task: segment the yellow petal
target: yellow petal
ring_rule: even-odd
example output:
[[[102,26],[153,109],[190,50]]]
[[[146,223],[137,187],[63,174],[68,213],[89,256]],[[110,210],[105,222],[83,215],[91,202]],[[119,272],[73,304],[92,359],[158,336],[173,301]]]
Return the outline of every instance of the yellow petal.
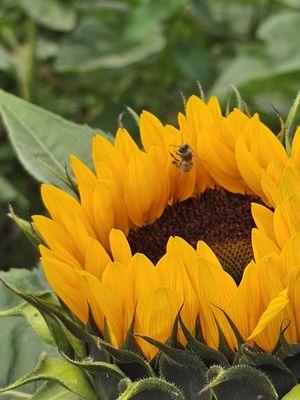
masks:
[[[81,258],[75,245],[70,238],[68,234],[63,227],[60,226],[57,222],[50,219],[46,217],[37,215],[32,217],[33,225],[37,230],[49,247],[56,252],[62,255],[71,261],[71,264],[76,265],[79,267],[82,266]]]
[[[199,299],[200,308],[199,313],[201,325],[204,337],[208,345],[214,348],[218,349],[219,340],[216,322],[215,319],[216,318],[228,341],[234,348],[235,342],[231,330],[222,312],[213,305],[215,305],[225,309],[230,300],[236,292],[236,285],[232,277],[223,270],[213,264],[198,257],[194,261],[190,269],[191,278],[191,282],[194,287]]]
[[[136,311],[136,316],[135,333],[136,333],[148,336],[162,342],[166,342],[169,337],[170,337],[176,316],[182,304],[182,298],[177,293],[170,289],[160,287],[151,292],[138,303]],[[152,359],[158,351],[157,348],[138,338],[138,342],[148,360]]]
[[[93,220],[93,198],[96,182],[96,178],[92,171],[74,155],[71,155],[71,165],[75,175],[77,182],[80,195],[80,202],[83,209],[87,216],[89,217],[90,222],[94,227]]]
[[[102,276],[106,266],[111,260],[109,256],[104,248],[99,241],[95,240],[97,239],[90,238],[89,246],[87,252],[85,262],[85,270],[92,274],[100,280],[102,279]]]
[[[123,155],[105,138],[101,135],[95,135],[93,142],[93,159],[96,172],[98,163],[102,163],[106,165],[111,171],[113,175],[115,181],[120,188],[123,188],[124,182],[124,174],[126,170],[126,164]],[[98,178],[102,178],[102,176],[98,176]]]
[[[118,261],[124,265],[128,265],[132,257],[132,255],[130,247],[125,235],[122,231],[116,229],[112,229],[109,236],[110,247],[111,251],[114,261]]]
[[[113,195],[109,187],[102,181],[98,181],[95,189],[94,196],[94,218],[97,223],[96,229],[97,231],[97,237],[101,244],[107,249],[109,248],[109,233],[114,225],[114,208],[113,199]]]
[[[119,300],[116,292],[106,287],[93,275],[85,271],[78,271],[78,280],[81,286],[82,291],[84,292],[87,298],[96,322],[102,333],[104,333],[104,322],[102,318],[102,314],[106,319],[107,323],[109,327],[111,340],[114,345],[119,346],[122,344],[124,337],[123,322],[123,305]]]
[[[267,307],[270,301],[277,296],[284,288],[282,281],[282,277],[278,263],[278,257],[270,254],[260,259],[257,263],[251,262],[246,268],[242,280],[237,290],[235,295],[231,300],[228,306],[227,311],[245,339],[250,336],[255,328],[261,316]],[[272,325],[262,337],[256,339],[257,343],[261,345],[267,350],[272,349],[275,345],[278,339],[277,325]]]
[[[284,276],[286,276],[296,267],[300,265],[300,232],[295,234],[287,241],[287,242],[282,249],[280,256],[281,263],[284,270]]]
[[[278,296],[272,299],[266,309],[261,316],[255,328],[251,334],[247,339],[250,340],[255,340],[256,337],[264,331],[268,324],[281,314],[283,309],[285,309],[289,302],[287,295],[287,289],[282,290]],[[279,330],[276,336],[279,337]],[[269,349],[267,350],[271,351],[274,349]]]
[[[187,272],[186,269],[185,264],[180,256],[174,251],[172,252],[168,252],[158,263],[156,268],[161,278],[161,285],[174,290],[182,296],[184,300],[183,307],[181,311],[181,315],[185,324],[190,332],[194,332],[195,324],[199,308],[198,299]],[[180,330],[180,337],[181,342],[184,342],[182,333]]]
[[[298,268],[294,268],[294,270],[290,273],[288,281],[288,296],[291,306],[294,318],[292,322],[296,329],[297,335],[297,342],[299,342],[300,334],[300,312],[299,308],[300,300],[300,266],[296,267]]]
[[[135,304],[134,303],[133,288],[133,284],[131,275],[128,268],[122,264],[118,262],[110,262],[107,266],[102,276],[102,281],[104,286],[109,289],[113,292],[117,294],[118,300],[122,309],[124,321],[123,328],[123,337],[125,338],[133,317]]]
[[[257,228],[266,234],[272,241],[276,243],[276,239],[273,226],[273,212],[269,209],[266,207],[256,203],[252,203],[251,205],[251,209],[252,215],[256,224]]]
[[[279,200],[279,187],[270,177],[264,170],[262,171],[261,186],[266,198],[266,204],[271,205],[273,208],[278,204]]]
[[[67,264],[52,258],[46,256],[42,256],[41,261],[46,278],[53,289],[67,306],[82,322],[86,323],[88,318],[88,310],[86,298],[82,292],[78,283],[76,269]]]
[[[296,169],[291,167],[287,167],[284,172],[283,178],[280,185],[279,192],[279,196],[280,200],[283,200],[288,197],[293,197],[294,201],[300,202],[300,173]]]
[[[133,284],[134,290],[134,301],[135,303],[140,300],[146,296],[152,291],[162,285],[160,277],[156,268],[153,264],[144,254],[136,253],[132,258],[129,265],[129,271],[132,277]]]
[[[253,229],[252,230],[252,244],[255,260],[257,261],[266,255],[272,252],[278,253],[279,255],[280,250],[275,242],[272,241],[262,230],[255,228]]]
[[[174,237],[170,237],[167,244],[167,253],[171,252],[175,252],[180,258],[186,267],[187,271],[189,271],[192,262],[195,258],[197,254],[196,253],[195,249],[188,243],[183,239],[180,237],[176,236]]]
[[[293,198],[287,198],[280,204],[276,208],[274,212],[274,230],[277,241],[280,247],[283,247],[292,235],[296,232],[300,230],[300,212],[299,214],[300,207],[299,203],[295,202]]]
[[[214,118],[218,119],[222,117],[222,113],[220,105],[217,97],[216,96],[212,96],[209,100],[207,104],[208,107],[211,111]]]
[[[261,187],[262,169],[252,153],[248,150],[245,142],[243,137],[241,136],[237,138],[236,145],[236,159],[237,165],[241,175],[246,183],[253,192],[260,197],[263,198],[265,197]]]
[[[143,147],[147,151],[153,146],[157,146],[163,148],[164,146],[163,132],[163,128],[164,128],[162,124],[156,116],[147,111],[143,111],[140,116],[140,134]]]
[[[150,154],[146,154],[141,152],[133,155],[129,163],[125,180],[124,197],[129,216],[135,225],[140,226],[151,223],[163,213],[163,204],[167,204],[166,192],[162,193],[163,189],[165,192],[165,185],[161,183],[161,178],[165,184],[164,171],[162,171],[158,175],[158,169],[154,157]]]
[[[133,153],[140,151],[137,145],[130,135],[127,130],[123,128],[119,128],[116,135],[115,140],[115,148],[120,152],[127,163],[128,163]]]
[[[211,263],[218,267],[218,268],[223,269],[222,266],[217,257],[211,248],[203,241],[198,241],[197,246],[197,255],[202,258],[202,259]]]

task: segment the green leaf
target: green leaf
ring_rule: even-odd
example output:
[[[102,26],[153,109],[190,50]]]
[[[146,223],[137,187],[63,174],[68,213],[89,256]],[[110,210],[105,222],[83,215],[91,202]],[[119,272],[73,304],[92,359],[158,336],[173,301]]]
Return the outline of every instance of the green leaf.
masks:
[[[26,320],[17,316],[11,316],[0,320],[0,381],[0,388],[19,378],[33,368],[42,352],[45,351],[53,355],[57,355],[57,351],[53,347],[46,344],[39,338],[28,324]],[[12,269],[8,272],[2,273],[4,277],[23,289],[44,291],[49,289],[46,282],[41,275],[41,270],[36,269],[32,271],[20,269]],[[20,299],[4,286],[0,284],[0,308],[5,310],[12,307],[17,307],[21,304]],[[23,389],[26,393],[33,393],[36,389],[38,384],[32,384]],[[3,394],[0,400],[12,400],[12,396]],[[39,329],[44,329],[40,325]]]
[[[55,345],[46,323],[39,311],[34,307],[26,302],[24,302],[16,306],[2,311],[0,311],[0,317],[20,316],[24,317],[37,335],[48,344]],[[51,293],[47,293],[42,296],[46,297],[51,296]]]
[[[142,39],[127,40],[124,33],[124,28],[129,19],[126,13],[123,17],[115,18],[107,17],[95,14],[82,19],[76,28],[63,42],[58,51],[56,65],[56,69],[61,72],[88,72],[102,68],[111,69],[128,67],[130,65],[140,62],[157,53],[162,49],[165,43],[160,31],[153,32],[153,34]]]
[[[32,397],[31,400],[78,400],[82,399],[82,398],[56,383],[52,382],[48,381],[50,382],[45,382],[37,391]]]
[[[91,142],[94,130],[89,127],[76,124],[66,120],[59,116],[27,102],[17,97],[0,90],[0,111],[10,139],[19,158],[26,170],[38,180],[42,182],[51,182],[62,186],[62,182],[49,171],[49,168],[55,170],[60,174],[65,175],[65,168],[69,161],[70,154],[75,154],[84,162],[88,164],[91,158]],[[45,165],[49,165],[48,169]]]
[[[281,399],[283,400],[298,400],[300,397],[300,384],[298,384],[288,393]]]
[[[268,52],[276,60],[280,62],[288,59],[297,57],[298,50],[300,45],[300,30],[299,26],[300,22],[300,14],[293,11],[282,11],[272,15],[263,22],[260,26],[257,33],[258,38],[266,43]]]
[[[15,389],[21,386],[32,382],[41,381],[49,381],[58,383],[70,391],[82,397],[87,400],[97,400],[97,396],[90,384],[85,373],[79,368],[61,359],[51,357],[43,353],[40,358],[34,370],[18,380],[14,383],[0,390],[0,393]]]
[[[88,342],[94,342],[94,338],[85,331],[83,326],[75,321],[74,319],[65,313],[61,306],[44,299],[43,297],[30,292],[26,292],[16,288],[6,281],[3,276],[0,275],[0,279],[5,286],[37,309],[42,315],[57,345],[60,350],[71,355],[71,345],[76,353],[81,356],[82,354],[82,346],[78,340],[85,340]]]
[[[30,17],[38,23],[50,29],[60,31],[69,31],[74,28],[76,21],[76,14],[74,6],[71,1],[49,0],[19,0],[19,4]]]
[[[213,376],[214,376],[213,380],[200,392],[201,395],[212,388],[216,400],[252,400],[256,399],[271,400],[277,400],[278,396],[275,389],[269,379],[261,372],[249,366],[242,366],[234,366],[226,370],[219,368],[212,367],[214,370]]]
[[[181,391],[172,384],[161,379],[157,378],[146,378],[148,379],[141,380],[128,385],[127,389],[119,396],[118,400],[151,400],[155,399],[164,400],[184,400],[185,398]]]
[[[66,360],[93,375],[93,380],[97,394],[100,395],[101,400],[114,400],[118,397],[119,393],[119,384],[121,380],[126,378],[126,375],[115,365],[110,363],[104,362],[84,360],[82,361],[71,360],[71,359],[65,356]]]
[[[63,355],[66,360],[72,364],[81,368],[94,375],[98,375],[105,374],[113,375],[120,380],[126,378],[126,376],[116,365],[105,362],[93,361],[87,360],[81,361],[73,360],[68,357],[65,355]]]

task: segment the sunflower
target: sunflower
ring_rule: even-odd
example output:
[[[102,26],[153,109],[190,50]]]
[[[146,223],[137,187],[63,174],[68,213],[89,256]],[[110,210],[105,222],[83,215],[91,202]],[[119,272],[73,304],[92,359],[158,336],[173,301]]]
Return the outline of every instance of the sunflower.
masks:
[[[78,187],[78,198],[51,185],[42,185],[41,195],[50,216],[33,216],[33,223],[44,243],[40,246],[41,260],[47,279],[56,293],[76,317],[86,324],[91,314],[102,336],[108,335],[113,346],[121,347],[134,321],[134,333],[166,342],[170,336],[178,311],[188,331],[195,335],[199,323],[204,340],[210,347],[218,349],[221,331],[233,351],[237,350],[237,340],[229,320],[233,322],[240,333],[250,344],[254,343],[267,352],[271,352],[276,344],[284,321],[291,321],[285,333],[290,342],[300,341],[299,309],[300,261],[297,249],[300,243],[300,128],[296,132],[290,158],[279,140],[260,120],[257,114],[251,117],[236,108],[225,117],[215,96],[206,103],[194,95],[187,102],[185,112],[178,115],[178,127],[163,125],[159,119],[147,111],[142,112],[139,119],[140,136],[143,149],[138,147],[126,129],[119,127],[113,144],[101,135],[94,136],[92,153],[94,166],[93,171],[75,156],[71,156],[71,165]],[[149,361],[156,355],[158,349],[138,336],[136,341]],[[183,170],[180,149],[186,144],[191,153],[189,168]],[[185,344],[183,332],[178,328],[178,339]]]

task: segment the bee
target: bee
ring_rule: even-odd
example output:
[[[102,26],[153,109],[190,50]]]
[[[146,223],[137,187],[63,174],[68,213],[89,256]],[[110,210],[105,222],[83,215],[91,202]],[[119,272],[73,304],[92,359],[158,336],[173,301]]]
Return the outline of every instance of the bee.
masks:
[[[182,172],[186,172],[190,171],[193,165],[194,161],[194,154],[192,148],[188,143],[177,146],[174,145],[174,147],[178,147],[174,154],[170,152],[171,157],[173,158],[172,163],[177,166],[180,170]]]

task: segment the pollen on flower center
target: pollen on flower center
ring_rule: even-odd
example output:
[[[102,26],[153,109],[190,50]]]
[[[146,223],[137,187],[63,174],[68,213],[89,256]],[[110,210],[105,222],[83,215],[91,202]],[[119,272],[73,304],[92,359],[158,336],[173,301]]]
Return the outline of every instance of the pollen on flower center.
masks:
[[[235,280],[239,283],[244,269],[254,256],[251,244],[251,230],[255,225],[251,213],[251,202],[262,202],[255,196],[231,193],[223,189],[207,189],[203,194],[175,204],[166,208],[162,216],[152,224],[129,231],[128,238],[132,251],[143,253],[155,263],[165,254],[167,242],[170,236],[180,236],[195,248],[198,241],[203,240],[210,246],[220,260],[224,269],[232,275]]]

